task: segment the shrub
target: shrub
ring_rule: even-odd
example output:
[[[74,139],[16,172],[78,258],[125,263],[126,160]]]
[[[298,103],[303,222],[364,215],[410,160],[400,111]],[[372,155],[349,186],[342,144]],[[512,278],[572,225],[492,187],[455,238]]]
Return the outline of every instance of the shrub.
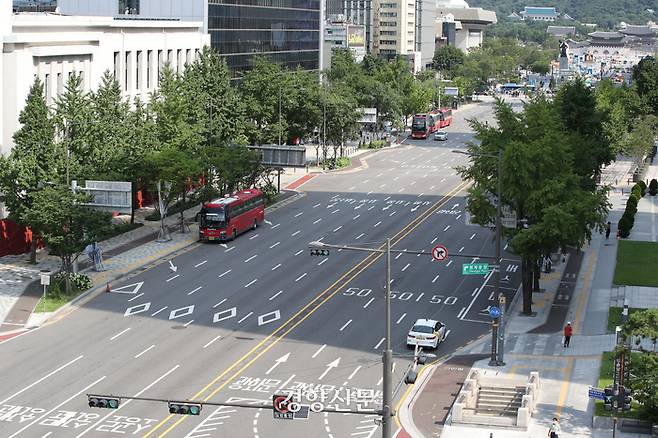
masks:
[[[633,194],[637,196],[638,200],[642,197],[642,192],[641,187],[637,184],[635,184],[632,189],[631,194]]]
[[[646,193],[647,187],[646,183],[642,180],[641,180],[636,184],[640,186],[641,192],[641,196],[644,197]]]
[[[91,279],[87,275],[80,273],[74,273],[70,275],[71,289],[71,294],[77,295],[77,294],[90,288],[93,284]],[[65,285],[67,273],[65,272],[60,272],[53,277],[47,293],[51,296],[60,297],[65,295],[66,285]]]
[[[623,215],[622,214],[622,218],[626,218],[630,228],[632,228],[634,225],[634,218],[635,214],[634,213],[629,211],[625,211]]]
[[[655,196],[657,193],[658,195],[658,182],[656,179],[652,179],[650,182],[649,187],[649,193],[653,196]]]
[[[626,211],[630,211],[633,215],[637,212],[638,199],[636,195],[633,194],[628,198],[626,206]]]
[[[632,225],[630,222],[629,218],[624,214],[618,223],[618,228],[620,237],[625,238],[627,238],[630,234],[630,230],[632,229]]]

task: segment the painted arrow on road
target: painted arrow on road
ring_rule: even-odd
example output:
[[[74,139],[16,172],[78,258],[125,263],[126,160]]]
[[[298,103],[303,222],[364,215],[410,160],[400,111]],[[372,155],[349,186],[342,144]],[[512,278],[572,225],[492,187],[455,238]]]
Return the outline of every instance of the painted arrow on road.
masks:
[[[338,358],[332,362],[326,365],[327,367],[327,369],[320,375],[319,380],[322,380],[329,372],[332,368],[337,368],[340,362],[340,357]]]
[[[178,271],[177,270],[177,265],[176,267],[170,259],[169,264],[170,265],[169,268],[174,272]]]
[[[287,361],[290,355],[290,353],[288,353],[278,359],[276,359],[275,364],[271,365],[273,366],[264,374],[268,375],[279,365],[282,363],[288,362]]]

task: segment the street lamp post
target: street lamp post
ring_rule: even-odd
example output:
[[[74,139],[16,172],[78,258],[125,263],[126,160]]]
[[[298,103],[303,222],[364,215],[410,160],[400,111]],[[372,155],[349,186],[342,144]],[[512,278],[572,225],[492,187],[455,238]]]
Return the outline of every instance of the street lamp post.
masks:
[[[495,230],[495,255],[494,282],[495,294],[501,304],[505,303],[504,296],[501,295],[501,261],[502,229],[502,187],[501,170],[502,164],[503,150],[499,149],[497,154],[477,153],[473,153],[460,150],[454,150],[451,152],[467,155],[471,157],[477,156],[497,159],[497,200]],[[505,365],[504,360],[504,341],[505,337],[504,314],[504,309],[501,308],[501,314],[498,321],[498,330],[497,339],[492,337],[492,352],[496,351],[495,358],[493,352],[490,365],[502,366]]]

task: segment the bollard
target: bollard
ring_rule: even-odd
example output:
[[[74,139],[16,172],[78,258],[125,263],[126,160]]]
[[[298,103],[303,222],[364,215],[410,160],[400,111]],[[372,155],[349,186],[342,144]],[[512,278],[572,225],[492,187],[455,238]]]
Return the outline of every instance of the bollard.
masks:
[[[107,293],[111,292],[111,283],[109,282],[106,283],[106,288],[105,292]]]

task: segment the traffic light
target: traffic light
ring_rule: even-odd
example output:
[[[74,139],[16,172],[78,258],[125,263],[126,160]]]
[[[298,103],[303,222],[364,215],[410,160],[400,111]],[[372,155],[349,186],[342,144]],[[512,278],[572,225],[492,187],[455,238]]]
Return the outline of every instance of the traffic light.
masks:
[[[631,403],[632,399],[631,395],[631,391],[630,389],[625,387],[621,387],[619,392],[619,396],[618,405],[620,409],[625,410],[630,410],[631,408]]]
[[[605,395],[604,404],[604,410],[607,411],[611,411],[613,410],[613,406],[614,394],[612,387],[608,387],[604,388],[604,397]]]
[[[311,249],[310,250],[310,255],[315,256],[329,256],[330,252],[330,250],[328,249],[321,249],[313,248]]]
[[[199,415],[202,409],[202,405],[198,403],[174,402],[168,402],[169,411],[171,414],[190,415]]]
[[[120,402],[120,398],[113,397],[103,396],[88,395],[88,403],[89,407],[107,408],[112,409],[118,409]]]

